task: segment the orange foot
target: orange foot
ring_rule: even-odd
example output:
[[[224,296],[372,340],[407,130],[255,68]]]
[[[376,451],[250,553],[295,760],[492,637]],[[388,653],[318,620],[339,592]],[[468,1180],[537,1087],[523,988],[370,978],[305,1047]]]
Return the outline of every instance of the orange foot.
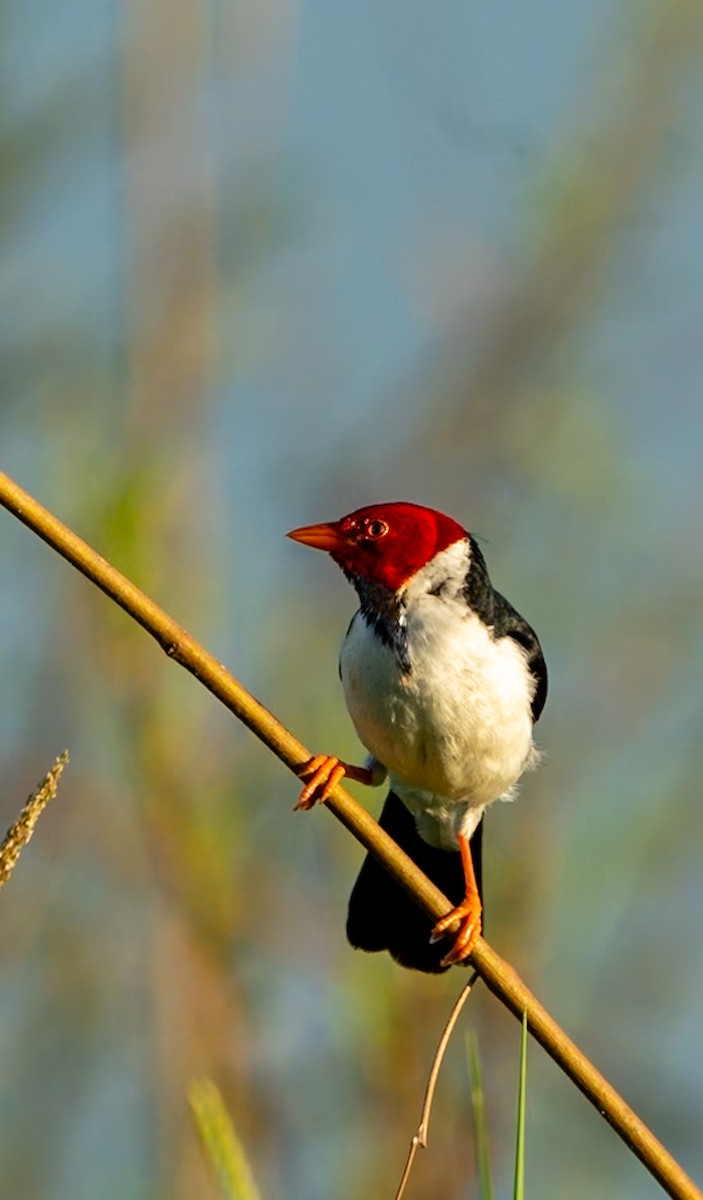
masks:
[[[432,931],[430,941],[434,943],[444,936],[459,921],[458,928],[453,935],[454,941],[451,948],[441,961],[441,966],[446,967],[461,962],[471,954],[481,931],[482,906],[475,876],[469,837],[462,833],[456,837],[461,855],[465,886],[465,896],[462,902],[436,923]]]
[[[298,771],[301,778],[310,777],[295,806],[294,811],[309,810],[317,803],[324,803],[336,786],[345,776],[363,784],[371,785],[373,776],[371,768],[357,767],[343,762],[334,756],[316,755]]]
[[[448,933],[452,926],[459,922],[458,928],[455,934],[448,934],[454,937],[453,945],[441,961],[441,966],[449,966],[461,962],[471,954],[481,931],[481,921],[482,909],[480,900],[477,894],[473,893],[466,896],[464,900],[434,925],[430,939],[431,943],[437,942]]]

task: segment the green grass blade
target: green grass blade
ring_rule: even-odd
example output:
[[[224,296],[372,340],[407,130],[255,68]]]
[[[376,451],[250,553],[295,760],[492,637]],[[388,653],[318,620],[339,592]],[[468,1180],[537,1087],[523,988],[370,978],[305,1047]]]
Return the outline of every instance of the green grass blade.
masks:
[[[228,1200],[260,1200],[260,1195],[256,1186],[243,1148],[236,1134],[219,1089],[208,1079],[193,1082],[189,1090],[188,1098],[207,1156],[219,1179],[224,1197]]]
[[[487,1127],[485,1099],[477,1035],[472,1031],[467,1034],[465,1043],[471,1091],[471,1098],[473,1115],[479,1190],[481,1200],[493,1200],[493,1190]]]
[[[525,1189],[524,1180],[525,1158],[525,1122],[526,1100],[527,1056],[527,1043],[528,1039],[527,1024],[527,1014],[523,1013],[520,1053],[520,1066],[518,1096],[515,1168],[513,1200],[524,1200]]]

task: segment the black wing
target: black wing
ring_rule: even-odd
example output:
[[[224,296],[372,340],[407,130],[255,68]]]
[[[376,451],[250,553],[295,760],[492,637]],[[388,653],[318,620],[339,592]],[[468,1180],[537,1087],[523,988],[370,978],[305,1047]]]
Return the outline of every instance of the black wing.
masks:
[[[469,534],[470,554],[470,564],[464,590],[469,605],[483,620],[485,624],[493,627],[496,638],[509,636],[525,649],[527,656],[527,665],[535,681],[535,689],[531,705],[533,722],[537,721],[543,709],[546,700],[548,684],[547,668],[538,638],[533,629],[505,598],[492,587],[484,557],[475,539]]]
[[[531,705],[533,722],[537,722],[545,704],[548,687],[547,667],[539,641],[533,629],[500,593],[494,592],[494,615],[493,623],[496,637],[509,636],[525,649],[527,656],[527,665],[535,681],[535,689]]]

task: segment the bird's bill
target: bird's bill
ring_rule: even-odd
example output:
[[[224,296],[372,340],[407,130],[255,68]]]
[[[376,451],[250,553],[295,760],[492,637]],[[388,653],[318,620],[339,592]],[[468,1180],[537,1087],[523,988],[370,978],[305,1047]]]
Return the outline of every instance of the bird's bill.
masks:
[[[322,523],[299,528],[289,532],[286,536],[298,542],[317,549],[329,552],[341,551],[345,546],[345,541],[336,525],[331,523]]]

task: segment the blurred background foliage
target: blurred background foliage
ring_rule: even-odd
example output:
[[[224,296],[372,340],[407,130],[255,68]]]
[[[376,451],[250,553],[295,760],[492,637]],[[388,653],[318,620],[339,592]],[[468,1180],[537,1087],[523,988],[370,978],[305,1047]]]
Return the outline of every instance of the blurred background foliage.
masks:
[[[286,529],[377,499],[411,498],[445,508],[485,539],[494,580],[538,628],[550,666],[552,695],[539,730],[547,758],[516,804],[491,811],[486,838],[487,933],[692,1174],[703,1180],[701,685],[701,412],[703,277],[703,11],[698,0],[445,2],[296,2],[7,0],[0,16],[1,464],[183,622],[311,747],[358,760],[334,665],[354,597],[333,567],[283,540]],[[1,814],[6,825],[60,750],[72,752],[62,789],[2,899],[0,1019],[0,1192],[26,1200],[210,1200],[217,1195],[186,1103],[192,1080],[209,1076],[222,1089],[263,1195],[344,1200],[393,1194],[434,1045],[462,975],[427,979],[352,952],[343,941],[345,902],[361,851],[326,813],[292,817],[295,781],[125,617],[8,516],[0,521]],[[531,1055],[527,1126],[528,1195],[654,1197],[658,1188],[537,1049]],[[475,1195],[468,1076],[459,1037],[442,1074],[430,1144],[410,1187],[415,1199]],[[519,1026],[479,988],[464,1020],[479,1030],[498,1189],[510,1187]]]

